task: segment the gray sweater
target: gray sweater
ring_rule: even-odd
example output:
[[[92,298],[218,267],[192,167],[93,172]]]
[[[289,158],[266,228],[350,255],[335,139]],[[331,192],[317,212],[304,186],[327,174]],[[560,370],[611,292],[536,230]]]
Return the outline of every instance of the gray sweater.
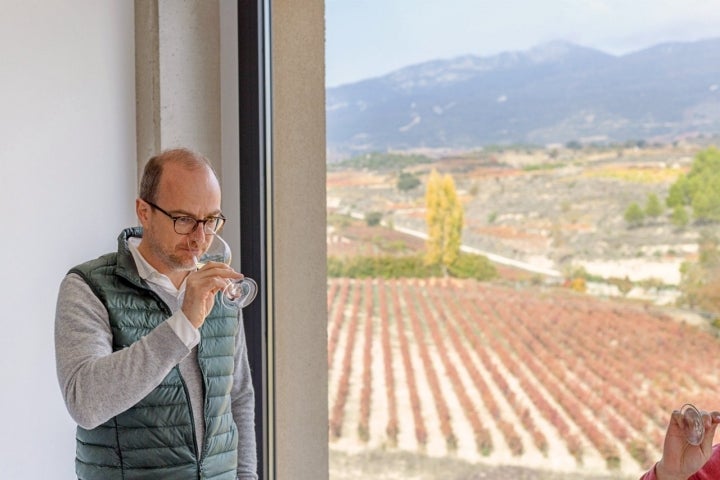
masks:
[[[197,347],[189,349],[166,321],[130,347],[116,352],[112,352],[112,335],[106,309],[82,278],[70,273],[61,283],[56,311],[55,336],[57,374],[62,393],[70,415],[83,428],[92,429],[136,404],[154,389],[178,363],[189,391],[199,446],[204,435],[203,407],[204,403],[203,384],[197,360]],[[241,326],[236,339],[235,369],[232,393],[232,413],[238,429],[238,478],[242,480],[257,480],[256,449],[254,427],[254,395],[247,356],[244,331]],[[179,300],[161,289],[151,286],[174,313],[180,308]]]

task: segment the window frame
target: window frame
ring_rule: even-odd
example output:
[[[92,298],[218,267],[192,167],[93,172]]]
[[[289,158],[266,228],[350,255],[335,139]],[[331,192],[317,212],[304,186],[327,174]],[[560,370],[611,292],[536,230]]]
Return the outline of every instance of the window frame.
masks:
[[[256,300],[243,310],[244,324],[249,361],[255,393],[255,426],[259,479],[275,479],[274,468],[273,386],[272,351],[272,259],[271,254],[272,234],[272,192],[271,123],[270,75],[269,2],[264,0],[238,0],[237,7],[238,76],[238,109],[239,162],[238,181],[240,197],[240,262],[244,273],[257,280],[260,287]]]

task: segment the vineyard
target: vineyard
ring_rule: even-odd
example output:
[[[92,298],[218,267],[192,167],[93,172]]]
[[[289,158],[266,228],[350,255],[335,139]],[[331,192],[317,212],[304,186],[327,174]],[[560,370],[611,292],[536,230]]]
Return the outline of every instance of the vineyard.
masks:
[[[407,452],[429,457],[450,457],[491,465],[513,465],[552,471],[637,476],[658,459],[670,411],[688,401],[707,409],[717,408],[716,391],[720,369],[720,343],[713,334],[637,304],[603,300],[562,290],[516,288],[467,280],[437,279],[328,279],[329,449],[351,455],[375,451]]]

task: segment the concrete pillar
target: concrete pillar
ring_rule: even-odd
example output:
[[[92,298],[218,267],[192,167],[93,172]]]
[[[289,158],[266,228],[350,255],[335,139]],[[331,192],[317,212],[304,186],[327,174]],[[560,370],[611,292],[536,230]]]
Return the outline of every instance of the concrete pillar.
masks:
[[[188,147],[201,152],[210,159],[221,175],[220,49],[220,20],[218,0],[135,0],[136,93],[138,175],[141,175],[143,166],[148,158],[162,150],[178,146]]]

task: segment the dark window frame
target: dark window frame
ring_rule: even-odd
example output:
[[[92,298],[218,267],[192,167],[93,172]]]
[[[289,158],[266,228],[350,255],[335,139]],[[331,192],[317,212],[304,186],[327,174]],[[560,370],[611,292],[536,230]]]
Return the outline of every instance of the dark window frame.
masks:
[[[269,323],[272,300],[272,288],[270,246],[271,204],[269,200],[271,172],[271,150],[268,146],[270,118],[269,75],[269,2],[262,0],[237,0],[238,30],[239,177],[240,203],[240,263],[245,274],[257,280],[260,287],[256,300],[243,311],[249,361],[255,393],[255,424],[259,478],[263,480],[273,478],[274,467],[271,408],[272,396],[272,369],[269,361],[272,344]]]

